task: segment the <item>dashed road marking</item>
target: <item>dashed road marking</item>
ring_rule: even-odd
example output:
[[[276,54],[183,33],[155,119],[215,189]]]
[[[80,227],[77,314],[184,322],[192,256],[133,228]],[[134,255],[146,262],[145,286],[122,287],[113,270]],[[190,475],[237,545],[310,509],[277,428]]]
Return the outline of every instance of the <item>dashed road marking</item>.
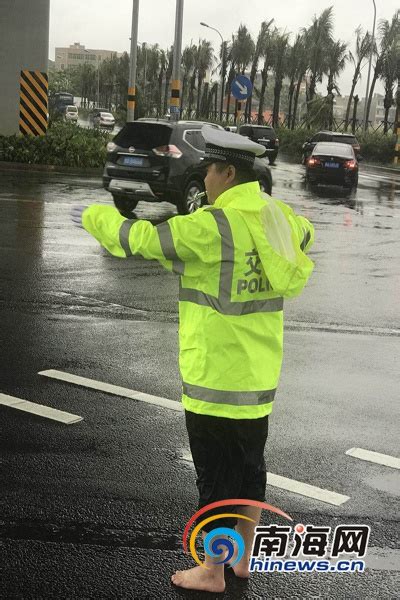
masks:
[[[28,401],[15,397],[0,393],[0,404],[39,416],[60,422],[66,424],[71,424],[79,422],[83,420],[83,417],[62,411],[53,408]]]
[[[267,477],[267,484],[275,487],[320,501],[337,506],[341,505],[348,501],[351,497],[317,487],[301,482],[268,472]],[[194,463],[190,451],[183,451],[181,454],[181,460]]]
[[[171,400],[122,387],[91,379],[56,370],[46,370],[39,372],[39,374],[50,378],[97,390],[112,394],[136,400],[181,412],[183,411],[182,403]]]
[[[400,469],[400,458],[367,450],[360,448],[353,448],[346,451],[347,455],[366,461],[390,467],[397,469]]]

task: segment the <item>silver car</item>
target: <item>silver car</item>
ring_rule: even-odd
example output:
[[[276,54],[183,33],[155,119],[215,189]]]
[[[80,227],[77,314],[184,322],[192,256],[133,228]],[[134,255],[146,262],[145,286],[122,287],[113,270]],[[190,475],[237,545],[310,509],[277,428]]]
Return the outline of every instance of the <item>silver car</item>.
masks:
[[[93,123],[95,127],[100,127],[113,129],[115,125],[115,119],[113,115],[111,113],[107,112],[100,111],[94,115],[93,118]]]

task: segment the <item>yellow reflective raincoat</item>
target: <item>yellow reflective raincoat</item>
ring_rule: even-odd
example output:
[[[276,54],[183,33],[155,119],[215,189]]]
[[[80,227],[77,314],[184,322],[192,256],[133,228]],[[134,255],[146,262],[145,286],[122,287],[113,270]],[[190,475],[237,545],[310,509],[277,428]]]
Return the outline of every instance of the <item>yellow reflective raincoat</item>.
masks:
[[[260,192],[258,181],[235,186],[220,195],[213,206],[204,207],[191,215],[174,217],[156,227],[147,221],[126,219],[113,207],[93,205],[83,212],[82,224],[112,255],[124,258],[138,253],[147,259],[156,259],[167,269],[180,275],[179,304],[179,332],[180,352],[179,361],[183,387],[182,401],[185,409],[196,413],[238,419],[263,417],[271,412],[281,370],[283,338],[283,298],[298,296],[313,270],[313,263],[305,254],[314,241],[314,228],[308,220],[295,214],[289,206]]]

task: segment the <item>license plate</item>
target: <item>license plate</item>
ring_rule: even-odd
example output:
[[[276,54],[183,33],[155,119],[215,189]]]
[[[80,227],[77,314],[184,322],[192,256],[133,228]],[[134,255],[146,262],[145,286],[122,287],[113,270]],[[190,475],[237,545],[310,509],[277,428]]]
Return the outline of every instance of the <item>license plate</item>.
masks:
[[[325,167],[330,168],[339,168],[339,163],[333,162],[325,162]]]
[[[124,180],[112,179],[109,186],[109,192],[125,192],[138,195],[143,196],[155,197],[148,183],[144,182]]]
[[[142,167],[144,163],[144,159],[140,157],[134,157],[127,156],[123,157],[123,165],[130,166],[137,166]]]

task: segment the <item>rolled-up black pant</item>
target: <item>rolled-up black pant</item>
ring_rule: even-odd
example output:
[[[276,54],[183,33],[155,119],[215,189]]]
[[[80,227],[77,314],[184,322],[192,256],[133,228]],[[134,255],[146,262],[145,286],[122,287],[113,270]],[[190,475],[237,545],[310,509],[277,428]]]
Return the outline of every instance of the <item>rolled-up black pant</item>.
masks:
[[[199,509],[213,502],[221,500],[240,498],[265,501],[266,471],[264,449],[268,434],[268,416],[257,419],[233,419],[208,416],[185,411],[186,425],[189,437],[189,442],[197,476],[196,484],[199,492]],[[234,527],[238,519],[224,518],[210,522],[201,528],[207,532],[219,527]],[[235,506],[225,506],[205,512],[198,519],[198,523],[210,516],[225,513],[237,512]]]

